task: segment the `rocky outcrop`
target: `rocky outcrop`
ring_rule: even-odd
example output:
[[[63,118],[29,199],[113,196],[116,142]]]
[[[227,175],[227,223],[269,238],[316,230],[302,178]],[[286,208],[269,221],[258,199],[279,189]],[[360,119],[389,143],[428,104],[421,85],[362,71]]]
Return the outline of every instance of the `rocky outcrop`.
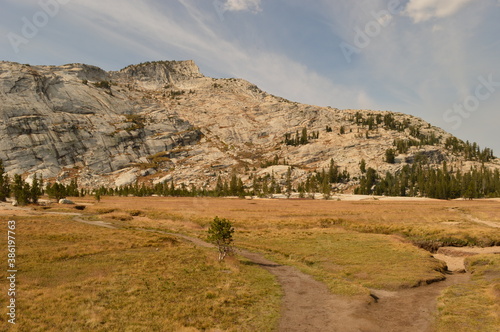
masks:
[[[129,80],[140,85],[143,88],[157,89],[169,84],[174,84],[191,79],[201,78],[203,77],[194,61],[191,60],[187,61],[160,61],[128,66],[118,72],[113,73],[113,79]]]
[[[82,65],[69,65],[61,67],[35,67],[9,63],[2,63],[0,99],[0,157],[10,173],[30,173],[37,172],[47,178],[58,176],[64,168],[84,170],[88,178],[122,169],[133,165],[148,164],[147,157],[182,146],[195,144],[202,135],[188,122],[180,119],[164,108],[130,99],[127,93],[113,85],[108,88],[103,83],[112,76],[98,68]]]
[[[403,114],[373,111],[343,110],[298,104],[266,93],[247,81],[239,79],[214,79],[203,76],[193,61],[163,61],[130,66],[116,72],[107,72],[97,67],[81,64],[70,64],[62,66],[31,66],[8,62],[0,62],[0,156],[10,174],[41,174],[44,178],[65,181],[77,176],[81,185],[93,187],[103,185],[119,186],[144,181],[158,183],[174,180],[179,183],[213,186],[218,176],[228,176],[235,170],[248,182],[252,173],[263,175],[272,173],[283,179],[288,168],[282,164],[294,165],[293,177],[295,181],[302,179],[312,170],[328,167],[331,160],[357,177],[361,159],[365,159],[367,166],[394,173],[417,156],[425,156],[430,164],[438,164],[445,160],[456,168],[475,166],[458,154],[452,155],[444,146],[444,140],[452,135],[417,118]],[[438,137],[438,143],[410,148],[406,154],[396,156],[396,164],[385,163],[384,155],[396,139],[413,139],[415,129],[421,134]],[[285,145],[285,136],[294,137],[304,130],[320,134],[305,144]],[[405,130],[394,130],[377,122],[389,113]],[[369,117],[378,119],[375,124],[366,124]],[[488,166],[499,167],[498,159]],[[277,158],[279,163],[270,163]]]

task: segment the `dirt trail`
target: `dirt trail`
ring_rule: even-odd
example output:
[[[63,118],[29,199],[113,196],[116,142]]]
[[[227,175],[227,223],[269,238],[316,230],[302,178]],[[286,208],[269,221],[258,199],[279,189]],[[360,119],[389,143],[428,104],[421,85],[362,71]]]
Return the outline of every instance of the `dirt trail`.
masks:
[[[449,211],[461,214],[464,217],[470,221],[484,225],[495,228],[500,228],[500,223],[492,221],[482,220],[467,213],[462,211],[461,209],[454,207],[448,209]]]
[[[317,281],[293,267],[280,265],[266,259],[262,255],[239,249],[240,254],[275,275],[283,288],[284,296],[279,331],[347,331],[379,331],[376,325],[361,316],[356,314],[357,308],[366,304],[365,301],[341,297],[332,294],[324,284]]]
[[[424,286],[391,292],[378,290],[371,290],[373,300],[349,298],[332,294],[325,284],[317,281],[309,275],[303,273],[294,267],[278,264],[265,258],[261,254],[239,249],[236,252],[276,276],[284,292],[279,330],[289,332],[314,332],[319,331],[344,332],[430,332],[434,330],[434,322],[437,305],[437,299],[444,289],[454,284],[468,282],[470,275],[463,273],[451,274],[443,281]],[[197,238],[173,233],[142,229],[148,231],[177,236],[204,247],[213,247],[213,245]]]
[[[378,298],[375,303],[368,305],[357,311],[357,314],[367,319],[377,325],[378,329],[368,330],[369,331],[400,332],[430,332],[434,331],[435,314],[437,313],[437,299],[444,289],[455,284],[464,283],[470,279],[470,274],[461,273],[457,274],[448,275],[445,281],[438,282],[420,287],[400,290],[396,292],[378,291],[372,291],[373,295]]]

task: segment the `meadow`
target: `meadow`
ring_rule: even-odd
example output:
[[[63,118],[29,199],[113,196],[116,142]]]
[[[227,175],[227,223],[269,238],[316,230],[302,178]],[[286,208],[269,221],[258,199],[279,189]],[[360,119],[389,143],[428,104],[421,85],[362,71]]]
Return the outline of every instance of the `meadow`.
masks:
[[[455,201],[420,200],[380,200],[348,201],[197,198],[167,198],[159,197],[137,198],[104,197],[98,204],[92,199],[74,198],[83,209],[55,204],[45,207],[36,207],[34,211],[2,210],[0,217],[4,221],[15,219],[18,225],[19,295],[19,322],[12,330],[48,331],[55,326],[60,330],[132,331],[272,331],[278,328],[282,291],[273,275],[239,255],[218,263],[216,249],[197,246],[182,238],[161,232],[178,233],[206,240],[206,227],[215,216],[232,220],[236,230],[234,237],[236,246],[261,253],[274,262],[295,267],[327,285],[331,292],[340,296],[370,300],[373,290],[395,291],[417,287],[442,280],[447,276],[446,265],[432,257],[431,253],[441,246],[491,246],[500,244],[500,229],[476,222],[470,218],[500,223],[500,202],[495,200]],[[440,296],[436,310],[436,331],[469,331],[471,326],[478,331],[495,331],[499,323],[500,283],[500,262],[497,255],[468,257],[467,266],[472,275],[468,282],[449,287]],[[109,229],[75,221],[73,213],[79,213],[84,220],[106,222],[118,229]],[[6,327],[6,318],[2,314],[0,325]]]

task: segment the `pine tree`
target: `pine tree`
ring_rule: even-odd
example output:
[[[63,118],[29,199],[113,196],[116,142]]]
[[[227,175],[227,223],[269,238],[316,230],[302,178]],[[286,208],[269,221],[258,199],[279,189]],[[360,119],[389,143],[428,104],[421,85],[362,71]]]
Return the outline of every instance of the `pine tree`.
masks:
[[[322,185],[322,191],[324,199],[327,200],[330,198],[331,192],[331,186],[326,175],[323,176]]]
[[[226,219],[222,218],[215,217],[213,221],[212,221],[208,230],[208,241],[216,245],[218,249],[219,253],[219,261],[221,262],[226,256],[232,252],[232,248],[231,245],[233,241],[233,237],[234,229],[232,222]]]
[[[287,171],[286,178],[286,192],[287,198],[290,198],[292,193],[292,189],[291,172],[291,167],[289,167]]]
[[[40,181],[38,178],[36,173],[35,173],[32,184],[30,190],[29,198],[30,202],[34,204],[38,204],[39,197],[43,195],[43,181],[40,177]]]
[[[366,173],[366,163],[364,159],[362,159],[360,163],[360,170],[362,174]]]
[[[300,138],[300,144],[303,145],[304,145],[308,143],[308,138],[307,129],[305,126],[302,130],[302,134]]]
[[[5,202],[8,197],[9,199],[11,193],[10,184],[9,178],[7,174],[5,174],[5,171],[2,160],[0,160],[0,201],[1,201]]]
[[[392,149],[387,149],[385,153],[385,158],[387,163],[394,164],[395,162],[395,151]]]
[[[26,205],[30,203],[30,195],[31,197],[30,189],[31,189],[29,184],[25,182],[19,174],[14,175],[14,183],[12,187],[12,191],[16,200],[18,204],[22,206]]]

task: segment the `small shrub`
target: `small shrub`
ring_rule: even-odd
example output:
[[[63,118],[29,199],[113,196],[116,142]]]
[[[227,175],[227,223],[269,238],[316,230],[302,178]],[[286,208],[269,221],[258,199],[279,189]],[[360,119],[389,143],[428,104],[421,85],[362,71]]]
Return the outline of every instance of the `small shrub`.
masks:
[[[208,230],[208,241],[216,245],[218,249],[219,253],[219,261],[222,261],[226,256],[232,252],[231,244],[233,240],[234,229],[232,224],[229,220],[222,218],[215,217],[213,221],[212,221]]]
[[[108,81],[103,80],[103,81],[98,82],[94,83],[94,86],[98,88],[109,89],[111,88],[111,83]]]

